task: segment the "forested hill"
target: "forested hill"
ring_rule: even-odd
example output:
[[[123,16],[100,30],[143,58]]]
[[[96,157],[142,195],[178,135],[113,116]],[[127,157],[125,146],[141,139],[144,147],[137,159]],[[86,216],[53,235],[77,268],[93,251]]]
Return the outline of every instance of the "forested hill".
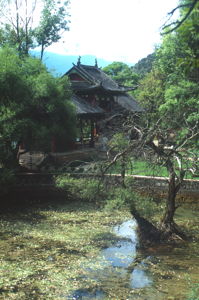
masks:
[[[152,70],[152,66],[155,59],[155,52],[153,53],[148,55],[147,57],[143,58],[136,63],[132,68],[134,72],[138,74],[142,77],[148,73]]]
[[[63,55],[50,52],[46,52],[44,55],[43,60],[49,70],[53,72],[54,75],[62,75],[70,69],[73,65],[73,63],[77,64],[78,56],[76,55]],[[84,64],[90,65],[94,65],[96,57],[92,55],[85,55],[81,57],[81,62]],[[110,64],[112,62],[99,58],[97,58],[98,66],[103,68],[104,67]],[[33,56],[39,57],[40,53],[39,51],[33,51],[31,52]]]

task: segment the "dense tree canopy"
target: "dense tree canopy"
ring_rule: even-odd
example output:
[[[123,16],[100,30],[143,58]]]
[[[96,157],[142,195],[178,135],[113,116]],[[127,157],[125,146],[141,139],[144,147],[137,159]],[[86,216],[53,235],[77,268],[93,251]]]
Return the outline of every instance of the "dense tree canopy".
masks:
[[[136,63],[132,68],[133,72],[137,73],[142,79],[147,73],[149,73],[151,71],[153,63],[155,59],[155,52],[153,53],[148,55],[147,57],[143,58]]]
[[[168,17],[169,17],[167,21],[163,26],[162,28],[163,30],[162,34],[168,34],[175,31],[177,29],[184,23],[185,23],[197,6],[199,1],[197,0],[180,0],[179,3],[179,5],[173,9],[168,13]],[[178,11],[180,12],[180,15],[178,19],[173,21],[173,19],[171,22],[171,19],[177,10]]]
[[[133,86],[137,85],[139,77],[138,73],[132,72],[131,66],[130,68],[127,64],[120,62],[113,62],[113,63],[104,68],[103,67],[103,71],[113,78],[119,85]]]
[[[199,131],[199,51],[198,52],[199,38],[198,30],[199,22],[199,2],[194,0],[190,1],[180,1],[181,16],[186,15],[190,5],[194,3],[194,6],[189,14],[183,22],[168,34],[164,36],[161,44],[155,52],[151,68],[139,82],[139,85],[135,95],[145,109],[145,113],[140,117],[139,122],[135,123],[135,118],[127,124],[125,135],[129,134],[129,132],[137,132],[137,138],[130,140],[128,145],[124,150],[120,150],[115,156],[109,164],[110,166],[128,155],[135,159],[139,156],[152,163],[166,167],[167,171],[169,175],[167,196],[164,216],[158,224],[156,229],[143,219],[135,207],[132,207],[132,213],[140,225],[146,224],[145,238],[151,235],[151,239],[162,240],[169,240],[178,237],[184,239],[185,237],[179,227],[175,224],[174,215],[177,208],[175,201],[178,192],[182,185],[185,174],[197,168],[198,161],[199,145],[198,141]]]
[[[14,50],[6,49],[1,49],[0,54],[0,138],[2,166],[13,166],[16,161],[16,155],[18,148],[18,144],[22,141],[26,143],[27,148],[35,150],[37,149],[46,151],[50,151],[50,144],[53,137],[60,138],[67,145],[74,137],[74,110],[70,100],[71,95],[68,82],[66,78],[55,78],[48,72],[43,64],[37,59],[29,57],[21,59]]]
[[[197,4],[187,20],[176,30],[165,36],[161,45],[156,51],[156,59],[151,72],[143,80],[138,90],[137,95],[140,100],[149,110],[154,111],[154,102],[156,105],[157,117],[163,116],[166,117],[167,121],[164,126],[182,129],[190,126],[194,127],[199,119],[199,90],[198,86],[199,80],[199,58],[198,45],[199,41],[198,28],[198,24],[199,2]],[[183,10],[187,10],[187,6],[181,8],[183,15]]]

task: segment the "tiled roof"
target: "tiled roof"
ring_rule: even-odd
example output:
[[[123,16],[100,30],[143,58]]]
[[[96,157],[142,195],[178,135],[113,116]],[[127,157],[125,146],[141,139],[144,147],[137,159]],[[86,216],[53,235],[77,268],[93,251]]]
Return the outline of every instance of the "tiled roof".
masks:
[[[120,110],[125,110],[131,112],[143,112],[144,110],[137,102],[134,98],[126,92],[132,90],[135,88],[123,87],[120,86],[112,79],[99,68],[96,66],[90,66],[79,63],[73,66],[65,75],[74,74],[72,73],[77,72],[81,77],[85,79],[85,81],[81,81],[71,80],[72,87],[75,93],[79,92],[78,93],[79,95],[90,92],[95,90],[98,92],[108,94],[113,96],[115,102]],[[105,113],[103,109],[99,107],[94,107],[90,105],[87,101],[82,98],[78,96],[74,95],[73,97],[73,101],[77,108],[77,114],[99,114]]]
[[[68,75],[72,69],[76,69],[80,74],[88,80],[87,84],[83,87],[82,83],[78,82],[79,83],[73,82],[72,81],[72,86],[74,89],[77,88],[82,90],[83,88],[86,89],[90,89],[94,86],[95,87],[97,86],[102,88],[107,91],[114,92],[126,92],[135,88],[131,87],[122,87],[120,86],[106,74],[99,68],[95,66],[91,66],[80,64],[78,65],[74,65],[73,68],[68,71],[65,75]]]
[[[86,101],[82,98],[75,95],[72,96],[72,101],[76,108],[76,111],[78,115],[89,114],[103,114],[104,112],[104,110],[97,106],[93,106],[91,105]]]
[[[137,102],[133,97],[129,95],[124,93],[124,94],[119,95],[114,97],[115,98],[115,102],[116,102],[125,109],[132,112],[143,112],[144,110]]]

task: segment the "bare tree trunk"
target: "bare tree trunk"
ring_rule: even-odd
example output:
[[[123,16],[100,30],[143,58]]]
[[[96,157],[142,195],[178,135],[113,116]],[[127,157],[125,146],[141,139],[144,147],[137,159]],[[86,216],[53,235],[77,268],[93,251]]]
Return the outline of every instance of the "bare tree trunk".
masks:
[[[25,16],[25,54],[28,55],[29,43],[28,28],[28,5],[27,0],[25,0],[25,7],[26,5],[25,12],[26,15]]]
[[[174,215],[177,208],[176,203],[176,198],[178,191],[179,191],[182,184],[185,172],[183,171],[180,172],[180,176],[178,177],[175,172],[173,163],[170,159],[167,162],[167,169],[169,172],[169,182],[168,193],[166,203],[166,210],[163,218],[161,224],[160,228],[163,232],[163,236],[164,236],[169,239],[174,233],[175,238],[177,237],[182,239],[186,239],[187,237],[186,236],[180,229],[177,225],[174,220]]]
[[[121,166],[121,184],[123,188],[126,188],[125,181],[126,166],[125,159],[126,158],[122,157]]]
[[[41,49],[41,53],[40,57],[41,61],[43,60],[44,50],[44,44],[42,42]]]
[[[175,172],[173,171],[171,171],[169,179],[169,183],[168,192],[166,203],[166,211],[162,221],[162,223],[166,225],[173,224],[174,220],[174,215],[176,208],[175,204],[176,194],[176,179]]]
[[[18,0],[15,0],[16,17],[16,31],[18,46],[18,50],[20,54],[21,51],[21,45],[20,32],[19,17],[19,11]]]
[[[157,228],[149,221],[140,215],[138,211],[137,211],[135,207],[132,207],[131,209],[131,213],[133,217],[134,217],[136,221],[138,226],[138,230],[139,242],[141,247],[146,247],[152,244],[160,243],[162,231]]]

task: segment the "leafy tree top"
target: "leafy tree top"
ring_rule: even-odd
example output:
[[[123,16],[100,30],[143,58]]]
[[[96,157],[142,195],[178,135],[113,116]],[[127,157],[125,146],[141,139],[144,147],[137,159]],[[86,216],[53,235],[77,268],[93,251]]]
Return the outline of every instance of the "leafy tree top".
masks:
[[[123,85],[130,86],[137,85],[137,84],[139,77],[136,73],[132,71],[131,67],[130,67],[126,64],[122,62],[114,62],[104,68],[103,67],[103,71],[113,78],[119,85]]]
[[[19,141],[25,141],[30,149],[49,150],[52,137],[61,137],[66,143],[74,139],[75,129],[75,113],[74,108],[70,101],[71,93],[67,78],[55,78],[47,71],[45,66],[38,59],[30,57],[20,58],[18,54],[13,50],[7,48],[5,49],[0,49],[0,139],[0,143],[6,153],[10,153],[13,158],[16,157],[17,145]]]
[[[61,38],[63,31],[69,30],[69,15],[68,11],[69,5],[69,1],[62,2],[58,0],[43,0],[39,2],[36,0],[25,1],[17,0],[4,0],[0,1],[1,15],[3,21],[0,25],[0,45],[8,45],[17,49],[21,55],[27,55],[30,49],[40,45],[41,49],[41,59],[42,59],[45,48],[56,42]],[[40,15],[40,19],[38,24],[34,21],[39,17]]]

